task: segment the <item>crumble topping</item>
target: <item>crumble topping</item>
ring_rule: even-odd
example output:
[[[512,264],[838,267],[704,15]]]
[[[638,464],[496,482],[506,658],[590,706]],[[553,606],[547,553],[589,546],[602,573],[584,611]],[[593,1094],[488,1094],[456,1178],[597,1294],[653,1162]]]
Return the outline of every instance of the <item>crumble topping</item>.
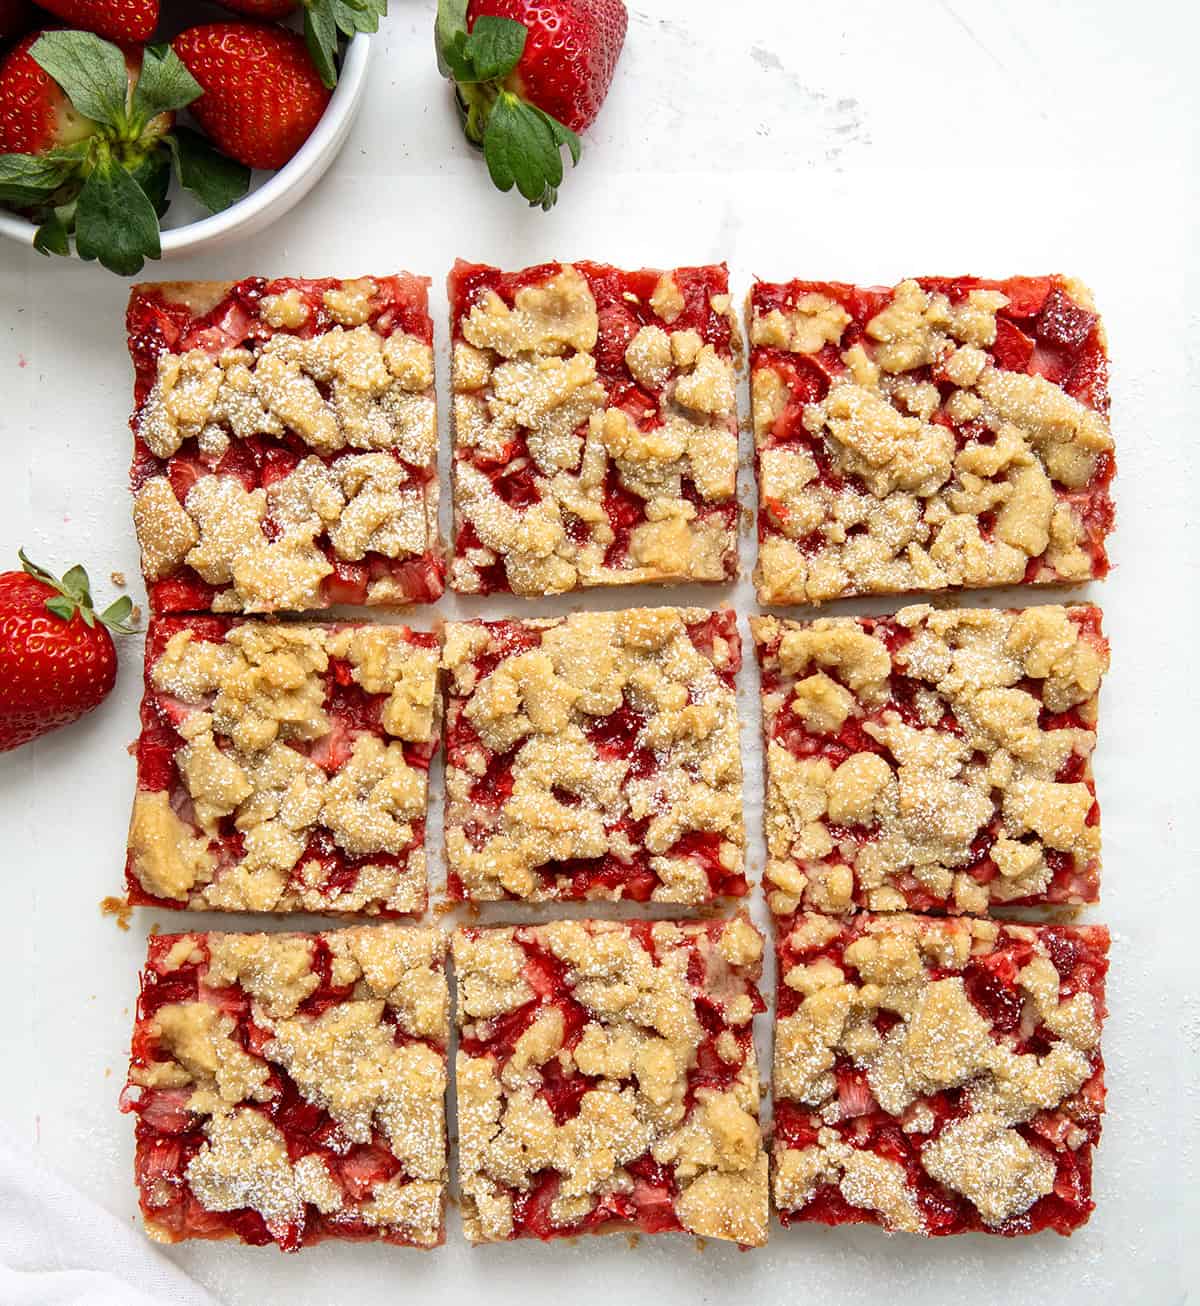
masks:
[[[659,901],[697,902],[744,891],[740,753],[733,677],[741,658],[734,614],[664,608],[575,615],[554,621],[450,623],[446,628],[442,665],[450,675],[447,710],[446,841],[448,867],[459,894],[475,900],[631,896]]]
[[[437,554],[436,416],[432,348],[420,334],[428,325],[423,283],[404,277],[293,285],[248,282],[137,288],[130,305],[130,341],[138,376],[138,409],[135,416],[134,517],[153,607],[234,612],[301,611],[340,602],[403,604],[441,591],[441,564]],[[171,315],[179,302],[193,313],[187,330]],[[344,566],[370,559],[370,570]]]
[[[888,619],[826,618],[803,624],[771,618],[750,618],[763,673],[763,719],[767,758],[766,828],[769,858],[764,875],[773,912],[786,915],[802,904],[823,911],[922,909],[985,912],[993,902],[1095,900],[1099,867],[1099,823],[1089,761],[1096,739],[1097,692],[1109,659],[1096,608],[1049,605],[1029,609],[936,611],[926,606],[907,607]]]
[[[228,349],[214,356],[204,349],[159,355],[156,381],[139,415],[136,432],[158,458],[170,459],[188,439],[204,439],[215,445],[258,435],[279,436],[291,430],[317,453],[327,454],[346,449],[398,449],[407,462],[428,463],[437,448],[434,402],[425,392],[432,383],[432,347],[402,332],[383,339],[365,325],[349,330],[336,326],[324,333],[307,338],[283,334],[270,337],[258,350]]]
[[[497,588],[488,570],[503,566],[504,586],[519,594],[559,593],[582,586],[676,579],[719,581],[729,575],[735,538],[733,507],[736,493],[737,421],[732,358],[691,328],[669,330],[686,306],[673,275],[661,276],[646,307],[656,320],[629,330],[628,340],[613,341],[587,275],[567,264],[545,279],[516,289],[511,308],[494,288],[483,289],[459,318],[453,357],[457,553],[451,572],[454,587],[469,594]],[[727,296],[719,312],[736,342]],[[622,376],[613,376],[612,352],[622,355]],[[584,266],[591,276],[612,271]]]
[[[151,942],[124,1108],[138,1113],[138,1175],[148,1232],[166,1242],[191,1235],[245,1237],[244,1212],[257,1213],[268,1236],[287,1250],[369,1226],[392,1241],[427,1247],[441,1242],[446,1166],[444,1107],[448,996],[443,967],[445,940],[438,930],[376,925],[320,935],[281,934],[161,936]],[[186,1193],[208,1213],[238,1213],[239,1223],[191,1229],[180,1196]],[[170,1110],[187,1114],[186,1130],[169,1128],[175,1151],[159,1159],[159,1137]],[[158,986],[189,992],[190,999],[158,1005]],[[312,1011],[304,1006],[324,993],[330,994]],[[304,1113],[288,1103],[298,1094]]]
[[[750,1021],[761,1005],[754,983],[761,970],[762,939],[747,920],[632,925],[594,921],[560,921],[543,926],[457,931],[453,941],[462,1035],[457,1071],[464,1221],[472,1242],[567,1234],[633,1224],[650,1231],[674,1229],[756,1245],[766,1240],[767,1168],[758,1122],[758,1076]],[[535,1207],[546,1223],[530,1224]]]
[[[147,703],[168,716],[178,741],[173,759],[174,788],[138,788],[130,831],[130,878],[146,894],[195,909],[260,910],[416,911],[425,905],[426,882],[423,840],[428,758],[436,742],[437,649],[413,641],[404,626],[320,626],[249,622],[221,625],[219,639],[177,620],[156,644],[153,630],[147,664]],[[332,686],[343,678],[377,701],[378,727],[343,721]],[[347,860],[362,860],[349,878],[341,868]]]
[[[1047,279],[1047,300],[1081,315],[1082,333],[1067,339],[998,289],[970,289],[959,299],[910,279],[890,293],[840,287],[845,303],[812,289],[760,285],[751,295],[752,393],[761,503],[757,591],[761,603],[819,602],[845,595],[1045,581],[1076,582],[1104,572],[1103,537],[1112,516],[1106,489],[1113,445],[1105,414],[1103,334],[1092,311],[1072,298],[1083,290],[1061,279]],[[885,305],[855,321],[847,307],[853,297]],[[1094,361],[1069,371],[1075,353],[1087,347]],[[1015,295],[1024,292],[1017,279],[1004,285]]]
[[[1012,1224],[1052,1191],[1067,1197],[1063,1175],[1077,1172],[1075,1153],[1087,1150],[1098,1135],[1103,1094],[1099,1045],[1107,932],[1098,926],[1076,930],[972,920],[947,921],[901,915],[857,918],[844,927],[806,915],[781,925],[779,952],[781,993],[775,1052],[776,1138],[774,1192],[784,1216],[800,1216],[823,1187],[834,1186],[851,1207],[872,1211],[891,1229],[936,1234],[974,1226],[960,1215],[954,1228],[936,1184],[966,1199],[982,1227],[1017,1232],[1035,1226]],[[909,1156],[873,1151],[876,1118],[901,1122]]]

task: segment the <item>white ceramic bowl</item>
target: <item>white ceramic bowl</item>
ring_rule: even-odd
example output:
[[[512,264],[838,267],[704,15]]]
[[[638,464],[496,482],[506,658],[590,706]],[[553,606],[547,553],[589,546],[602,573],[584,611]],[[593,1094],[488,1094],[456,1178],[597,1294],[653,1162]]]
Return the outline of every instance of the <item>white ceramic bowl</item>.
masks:
[[[273,173],[254,173],[248,194],[222,212],[207,215],[199,205],[173,188],[171,207],[164,218],[161,245],[163,258],[194,252],[254,234],[284,214],[304,196],[323,175],[342,146],[362,102],[371,47],[370,36],[360,33],[349,42],[343,57],[339,80],[324,114],[305,144],[284,167]],[[0,235],[26,245],[32,245],[36,228],[20,216],[0,210]]]

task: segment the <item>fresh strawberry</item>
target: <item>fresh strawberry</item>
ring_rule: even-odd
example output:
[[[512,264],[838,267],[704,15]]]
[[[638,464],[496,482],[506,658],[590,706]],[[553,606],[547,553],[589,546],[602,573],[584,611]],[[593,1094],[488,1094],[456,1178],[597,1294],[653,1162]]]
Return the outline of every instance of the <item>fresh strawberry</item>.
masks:
[[[581,149],[577,134],[592,125],[608,92],[627,30],[627,12],[621,0],[439,0],[435,37],[440,71],[454,82],[468,140],[481,146],[493,181],[504,192],[515,187],[531,204],[552,207],[563,175],[561,148],[564,144],[577,164]]]
[[[111,631],[129,633],[130,598],[123,596],[98,616],[93,607],[87,574],[81,566],[74,567],[60,580],[31,562],[21,552],[22,570],[0,574],[0,751],[11,750],[59,726],[73,722],[99,705],[114,686],[117,664]]]
[[[89,32],[54,30],[29,34],[0,61],[0,202],[21,211],[38,223],[34,244],[41,253],[69,254],[72,238],[80,259],[96,259],[120,275],[129,275],[160,254],[159,219],[167,206],[166,194],[173,165],[181,183],[214,212],[244,195],[249,183],[249,169],[218,155],[197,133],[174,125],[175,111],[199,96],[202,88],[168,47],[122,48]]]
[[[0,44],[24,35],[34,25],[35,13],[30,0],[0,0]]]
[[[0,61],[0,155],[22,153],[40,156],[58,146],[66,146],[82,141],[97,131],[97,124],[79,114],[58,85],[29,53],[41,33],[35,32],[25,37]]]
[[[387,13],[387,0],[219,0],[223,7],[246,17],[262,21],[273,21],[286,16],[299,8],[303,9],[305,39],[314,62],[325,85],[331,89],[336,83],[337,75],[336,60],[340,33],[351,39],[357,32],[377,32],[379,18]]]
[[[282,28],[246,22],[228,22],[191,27],[175,38],[172,47],[204,91],[189,108],[218,149],[251,168],[280,168],[297,152],[314,129],[331,97],[301,37]]]
[[[108,39],[122,42],[141,43],[149,39],[159,20],[159,0],[37,0],[40,6],[71,25],[90,31]]]
[[[519,23],[526,28],[525,44],[517,64],[504,80],[507,87],[577,133],[586,130],[594,121],[608,93],[627,30],[627,12],[620,0],[470,0],[467,17],[468,28],[473,31],[480,17],[498,17]]]

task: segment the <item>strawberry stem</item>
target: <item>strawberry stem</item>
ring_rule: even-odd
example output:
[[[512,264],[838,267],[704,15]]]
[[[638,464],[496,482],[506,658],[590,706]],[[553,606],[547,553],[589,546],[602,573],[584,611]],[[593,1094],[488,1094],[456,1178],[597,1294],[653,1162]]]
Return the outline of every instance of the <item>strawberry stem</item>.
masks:
[[[18,549],[18,556],[26,573],[56,591],[44,604],[50,612],[61,620],[69,622],[77,613],[90,629],[98,620],[115,634],[132,634],[137,629],[128,620],[132,610],[132,600],[127,596],[121,596],[100,614],[96,613],[90,590],[90,583],[86,570],[79,564],[68,570],[61,579],[28,558],[23,549]]]

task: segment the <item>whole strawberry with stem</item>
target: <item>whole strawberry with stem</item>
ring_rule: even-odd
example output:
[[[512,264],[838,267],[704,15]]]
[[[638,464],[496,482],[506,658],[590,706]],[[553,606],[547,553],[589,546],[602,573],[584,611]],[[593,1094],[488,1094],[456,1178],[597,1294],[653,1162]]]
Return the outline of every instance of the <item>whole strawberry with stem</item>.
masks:
[[[218,154],[197,132],[175,124],[175,113],[201,94],[201,88],[169,46],[121,47],[90,32],[52,30],[31,33],[0,59],[0,202],[28,215],[37,225],[34,246],[42,253],[68,255],[73,241],[80,259],[96,259],[119,275],[130,275],[161,253],[159,220],[168,207],[167,190],[173,169],[181,184],[215,213],[246,193],[250,170]]]
[[[69,24],[114,41],[140,43],[148,40],[157,25],[159,17],[159,0],[38,0],[39,6]]]
[[[628,17],[622,0],[439,0],[435,39],[440,71],[454,82],[467,138],[482,147],[492,180],[504,192],[514,186],[532,204],[548,208],[554,204],[563,174],[561,150],[564,144],[577,164],[582,149],[577,134],[592,125],[607,95],[626,34]]]
[[[53,729],[77,720],[100,704],[116,683],[117,658],[111,632],[130,633],[131,600],[124,595],[98,615],[93,605],[87,573],[80,565],[72,568],[60,579],[28,560],[23,551],[19,554],[24,570],[0,573],[0,751],[11,750]]]
[[[379,18],[387,14],[387,0],[219,0],[223,7],[248,18],[264,21],[274,21],[288,16],[298,9],[303,11],[305,40],[312,58],[325,85],[331,88],[337,83],[337,57],[339,34],[351,39],[359,32],[373,33],[378,30]]]
[[[314,129],[331,98],[303,39],[296,33],[264,23],[226,22],[196,26],[178,34],[171,46],[203,91],[189,108],[217,149],[250,168],[278,169],[295,154]]]

